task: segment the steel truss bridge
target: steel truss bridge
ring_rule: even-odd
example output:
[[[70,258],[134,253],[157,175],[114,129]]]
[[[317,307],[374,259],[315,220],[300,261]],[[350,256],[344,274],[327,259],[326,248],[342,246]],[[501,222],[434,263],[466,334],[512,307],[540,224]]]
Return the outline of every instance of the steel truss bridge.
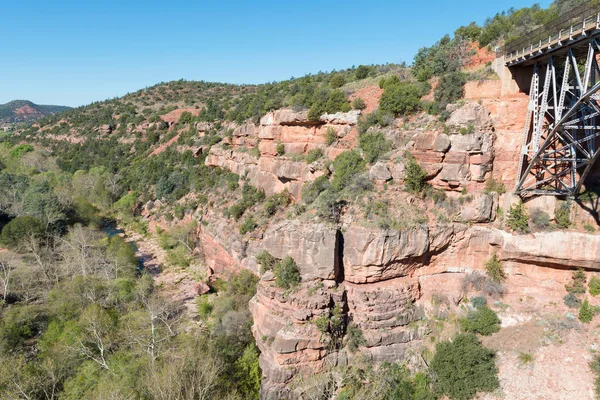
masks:
[[[546,25],[535,30],[516,41],[508,43],[502,50],[506,66],[514,73],[520,71],[531,75],[528,107],[519,164],[515,193],[523,197],[538,195],[576,196],[600,154],[600,68],[598,61],[600,57],[600,8],[589,2],[572,10]]]

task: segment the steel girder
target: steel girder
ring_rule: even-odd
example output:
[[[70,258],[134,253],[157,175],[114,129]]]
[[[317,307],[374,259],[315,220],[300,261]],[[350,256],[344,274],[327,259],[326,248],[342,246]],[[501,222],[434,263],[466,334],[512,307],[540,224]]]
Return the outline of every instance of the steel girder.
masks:
[[[600,56],[600,43],[595,39],[587,44],[587,50],[582,57],[582,47],[568,49],[567,55],[550,57],[545,64],[535,64],[531,85],[529,102],[521,152],[515,192],[523,197],[531,195],[576,195],[579,191],[600,153],[598,148],[600,132],[600,67],[598,63]]]

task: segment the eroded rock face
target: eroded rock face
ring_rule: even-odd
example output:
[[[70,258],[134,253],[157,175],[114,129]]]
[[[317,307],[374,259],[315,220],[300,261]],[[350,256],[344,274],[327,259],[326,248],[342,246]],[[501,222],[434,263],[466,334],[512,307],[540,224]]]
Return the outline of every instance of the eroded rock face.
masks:
[[[468,129],[471,127],[480,132],[493,131],[493,122],[489,111],[482,105],[472,102],[468,102],[463,106],[452,111],[450,116],[446,123],[446,125],[455,129],[465,128]]]
[[[353,283],[360,283],[375,282],[409,275],[423,260],[422,259],[429,249],[429,241],[428,230],[425,226],[402,232],[361,227],[357,225],[351,225],[344,234],[344,254],[343,258],[344,274],[346,280]]]
[[[322,224],[303,224],[298,221],[285,221],[268,229],[265,233],[263,241],[263,246],[269,253],[278,258],[292,257],[296,262],[301,273],[303,280],[326,279],[335,279],[334,266],[335,262],[336,234],[337,230]]]

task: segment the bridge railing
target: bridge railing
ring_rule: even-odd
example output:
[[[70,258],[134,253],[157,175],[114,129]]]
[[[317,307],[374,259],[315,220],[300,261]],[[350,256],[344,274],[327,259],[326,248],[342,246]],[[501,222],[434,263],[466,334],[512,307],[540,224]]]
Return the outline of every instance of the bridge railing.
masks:
[[[508,62],[530,55],[569,40],[581,33],[600,28],[600,8],[598,0],[592,0],[572,9],[571,10],[548,23],[536,29],[529,32],[518,39],[508,42],[498,51],[498,55],[503,55]]]

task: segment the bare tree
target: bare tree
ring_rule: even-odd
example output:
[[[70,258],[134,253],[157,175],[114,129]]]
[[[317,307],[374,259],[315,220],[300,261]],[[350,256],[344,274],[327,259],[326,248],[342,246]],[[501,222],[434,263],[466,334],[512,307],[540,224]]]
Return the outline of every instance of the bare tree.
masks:
[[[13,272],[15,268],[14,264],[14,260],[7,260],[0,257],[0,283],[2,284],[3,292],[3,300],[6,301],[9,291]]]

